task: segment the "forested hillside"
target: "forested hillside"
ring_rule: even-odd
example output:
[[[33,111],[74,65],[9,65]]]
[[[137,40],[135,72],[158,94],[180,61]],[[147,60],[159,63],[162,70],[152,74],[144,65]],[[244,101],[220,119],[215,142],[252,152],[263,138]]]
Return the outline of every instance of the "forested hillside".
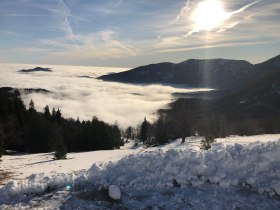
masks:
[[[146,134],[148,137],[144,139],[152,143],[166,143],[169,139],[184,138],[187,136],[191,136],[197,133],[204,136],[211,135],[215,137],[223,137],[231,135],[252,135],[268,133],[280,133],[280,72],[276,72],[263,77],[261,80],[250,86],[222,97],[217,97],[210,100],[198,97],[188,98],[180,98],[169,104],[168,109],[162,109],[158,111],[158,116],[155,122],[149,125]],[[208,93],[204,93],[205,98],[211,98],[206,97]],[[143,124],[146,124],[144,120]]]
[[[3,149],[15,150],[21,152],[37,153],[40,152],[50,152],[61,148],[70,152],[113,149],[118,147],[122,144],[120,131],[117,125],[111,125],[104,122],[95,117],[93,117],[91,121],[83,121],[63,118],[62,111],[58,108],[51,111],[47,105],[44,109],[44,112],[37,111],[32,100],[28,108],[26,108],[18,91],[11,88],[0,88],[0,140],[1,152]]]

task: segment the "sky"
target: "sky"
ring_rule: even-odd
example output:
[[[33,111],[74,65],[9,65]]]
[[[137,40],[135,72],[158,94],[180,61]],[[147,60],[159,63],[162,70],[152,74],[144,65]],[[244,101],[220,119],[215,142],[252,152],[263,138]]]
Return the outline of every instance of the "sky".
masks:
[[[242,59],[255,63],[261,62],[280,54],[280,0],[229,0],[225,1],[211,0],[94,0],[0,0],[0,63],[16,63],[49,64],[122,67],[129,68],[153,63],[166,62],[179,62],[189,59],[219,58]]]

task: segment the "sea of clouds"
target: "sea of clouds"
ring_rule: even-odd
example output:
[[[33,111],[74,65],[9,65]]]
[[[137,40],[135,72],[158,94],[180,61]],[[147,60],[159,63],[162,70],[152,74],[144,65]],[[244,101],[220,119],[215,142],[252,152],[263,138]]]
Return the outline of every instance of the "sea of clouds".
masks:
[[[191,89],[181,88],[159,85],[146,85],[144,86],[101,81],[94,78],[102,75],[114,72],[120,72],[128,69],[122,68],[100,67],[74,66],[52,65],[39,65],[42,67],[52,68],[53,72],[41,72],[23,73],[17,71],[23,69],[29,69],[39,66],[30,64],[0,64],[0,87],[29,88],[42,88],[52,92],[47,94],[37,93],[23,94],[22,97],[27,106],[32,98],[35,103],[35,106],[38,111],[42,111],[47,104],[51,108],[60,108],[64,117],[76,119],[78,116],[80,120],[87,120],[95,116],[109,123],[114,123],[117,121],[120,126],[124,128],[130,125],[135,126],[146,117],[151,121],[155,118],[156,110],[165,106],[173,100],[172,93],[177,92],[188,92],[199,91],[202,89]],[[82,76],[89,76],[87,78]]]

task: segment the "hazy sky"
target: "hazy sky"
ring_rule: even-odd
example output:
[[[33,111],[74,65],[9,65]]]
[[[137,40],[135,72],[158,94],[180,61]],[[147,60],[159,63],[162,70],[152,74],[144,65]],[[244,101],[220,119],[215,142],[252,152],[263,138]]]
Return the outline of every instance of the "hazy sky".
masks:
[[[134,67],[146,64],[166,61],[179,62],[191,58],[221,58],[245,59],[253,63],[260,62],[280,54],[280,0],[229,0],[225,1],[209,0],[109,0],[0,0],[0,62],[16,63],[56,64],[101,66]]]

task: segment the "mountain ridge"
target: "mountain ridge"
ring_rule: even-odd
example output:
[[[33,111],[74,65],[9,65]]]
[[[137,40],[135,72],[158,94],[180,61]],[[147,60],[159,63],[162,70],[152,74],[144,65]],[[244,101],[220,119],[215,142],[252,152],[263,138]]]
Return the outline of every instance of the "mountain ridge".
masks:
[[[109,81],[138,84],[165,84],[184,85],[192,87],[197,87],[221,89],[235,89],[247,86],[262,78],[268,74],[280,70],[280,55],[279,55],[264,62],[257,64],[252,64],[245,60],[224,59],[220,58],[214,59],[189,59],[178,63],[162,62],[164,63],[151,64],[134,68],[130,70],[118,73],[104,75],[97,78],[105,81]],[[270,69],[265,71],[264,69]]]

